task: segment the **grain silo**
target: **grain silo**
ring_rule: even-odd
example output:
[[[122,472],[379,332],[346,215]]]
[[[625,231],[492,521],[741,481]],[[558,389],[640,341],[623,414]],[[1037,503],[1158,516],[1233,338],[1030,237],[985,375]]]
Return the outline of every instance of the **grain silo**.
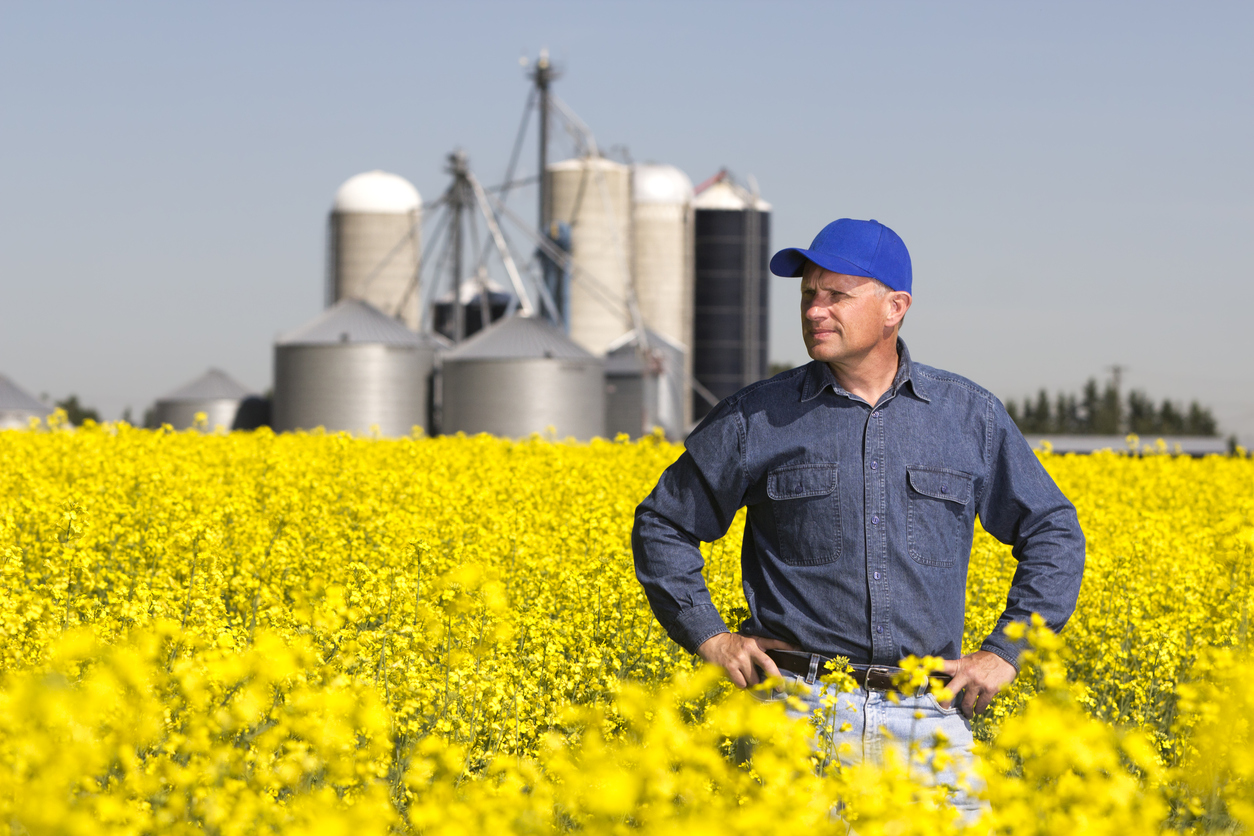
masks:
[[[580,347],[550,324],[536,317],[513,316],[494,324],[445,354],[442,361],[442,433],[485,433],[517,439],[537,433],[584,440],[604,435],[605,406],[604,361]]]
[[[220,370],[211,368],[203,375],[158,399],[155,403],[150,424],[155,428],[167,424],[178,431],[194,427],[196,414],[203,412],[206,416],[205,428],[211,430],[221,427],[229,430],[233,427],[241,402],[252,393],[245,387]]]
[[[428,387],[437,346],[432,340],[407,329],[402,324],[361,300],[344,299],[304,326],[279,338],[275,346],[273,428],[277,431],[322,428],[368,435],[376,427],[380,435],[393,437],[409,435],[415,426],[428,429]]]
[[[642,350],[635,330],[611,344],[605,360],[606,406],[606,436],[612,438],[621,433],[636,437],[650,433],[656,427],[661,427],[669,439],[679,441],[685,437],[689,424],[685,418],[685,410],[690,407],[685,368],[688,355],[683,347],[661,334],[647,329],[647,348]]]
[[[768,338],[769,288],[768,278],[770,205],[738,186],[724,173],[695,197],[695,305],[693,351],[693,378],[718,401],[767,376]],[[706,398],[694,392],[693,401],[694,417],[699,420],[713,407]]]
[[[694,231],[693,188],[688,176],[674,166],[654,164],[633,165],[633,273],[640,312],[645,327],[683,348],[685,359],[680,372],[684,394],[677,424],[687,427],[691,419],[691,390],[694,299]]]
[[[45,419],[52,412],[51,408],[43,404],[5,376],[0,375],[0,430],[28,428],[31,418]]]
[[[414,186],[398,175],[376,170],[352,176],[338,189],[329,219],[327,305],[346,298],[363,300],[389,315],[398,317],[413,331],[420,325],[420,303],[416,281],[420,255],[421,198]]]
[[[631,235],[631,187],[630,168],[599,156],[586,156],[550,164],[546,170],[550,210],[547,215],[553,224],[566,223],[570,227],[572,259],[575,263],[566,315],[571,339],[595,355],[603,356],[609,344],[633,327],[627,301],[630,285]]]

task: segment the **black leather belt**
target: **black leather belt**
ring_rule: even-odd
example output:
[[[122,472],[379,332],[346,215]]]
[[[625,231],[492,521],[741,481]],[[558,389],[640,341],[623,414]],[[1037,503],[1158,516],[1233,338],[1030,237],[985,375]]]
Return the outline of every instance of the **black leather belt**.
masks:
[[[787,671],[803,677],[812,682],[831,672],[825,667],[830,657],[798,651],[791,651],[767,649],[766,653],[781,671]],[[890,666],[880,666],[853,664],[850,674],[859,687],[877,691],[900,691],[893,683],[893,677],[901,672],[901,668]],[[930,677],[946,684],[951,680],[950,674],[934,673]]]

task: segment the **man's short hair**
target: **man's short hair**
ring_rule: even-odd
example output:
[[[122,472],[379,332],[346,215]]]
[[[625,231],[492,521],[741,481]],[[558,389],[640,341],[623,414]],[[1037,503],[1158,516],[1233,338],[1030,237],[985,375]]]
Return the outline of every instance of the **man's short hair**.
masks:
[[[867,277],[873,282],[877,289],[877,296],[882,297],[893,290],[881,281],[873,277]],[[807,260],[802,269],[802,280],[807,279],[813,269],[823,270],[824,268],[812,261]],[[898,331],[904,323],[904,315],[899,323]]]

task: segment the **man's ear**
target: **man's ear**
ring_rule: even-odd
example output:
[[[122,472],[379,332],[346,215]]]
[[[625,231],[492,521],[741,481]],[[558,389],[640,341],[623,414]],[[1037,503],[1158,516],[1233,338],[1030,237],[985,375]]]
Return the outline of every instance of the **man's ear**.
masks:
[[[888,294],[888,298],[890,309],[888,326],[894,326],[902,320],[912,303],[912,295],[903,291],[893,291]]]

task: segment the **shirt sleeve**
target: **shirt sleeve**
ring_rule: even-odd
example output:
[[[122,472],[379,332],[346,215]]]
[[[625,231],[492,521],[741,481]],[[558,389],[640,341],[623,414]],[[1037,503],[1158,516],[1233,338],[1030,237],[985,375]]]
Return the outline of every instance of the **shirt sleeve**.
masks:
[[[699,543],[715,541],[725,535],[745,499],[748,483],[745,465],[744,421],[738,411],[723,401],[687,439],[685,453],[664,472],[655,488],[636,510],[632,539],[636,575],[658,620],[671,638],[691,653],[713,635],[729,631],[713,603],[702,573],[704,562]]]
[[[983,642],[981,649],[993,652],[1016,667],[1024,645],[1011,641],[1004,633],[1005,626],[1013,622],[1028,622],[1033,613],[1039,613],[1053,631],[1061,631],[1074,611],[1081,584],[1085,560],[1085,542],[1074,506],[1061,492],[998,400],[991,400],[988,471],[977,508],[984,529],[1002,542],[1012,546],[1012,553],[1018,563],[1008,596],[1007,605],[991,634]]]

